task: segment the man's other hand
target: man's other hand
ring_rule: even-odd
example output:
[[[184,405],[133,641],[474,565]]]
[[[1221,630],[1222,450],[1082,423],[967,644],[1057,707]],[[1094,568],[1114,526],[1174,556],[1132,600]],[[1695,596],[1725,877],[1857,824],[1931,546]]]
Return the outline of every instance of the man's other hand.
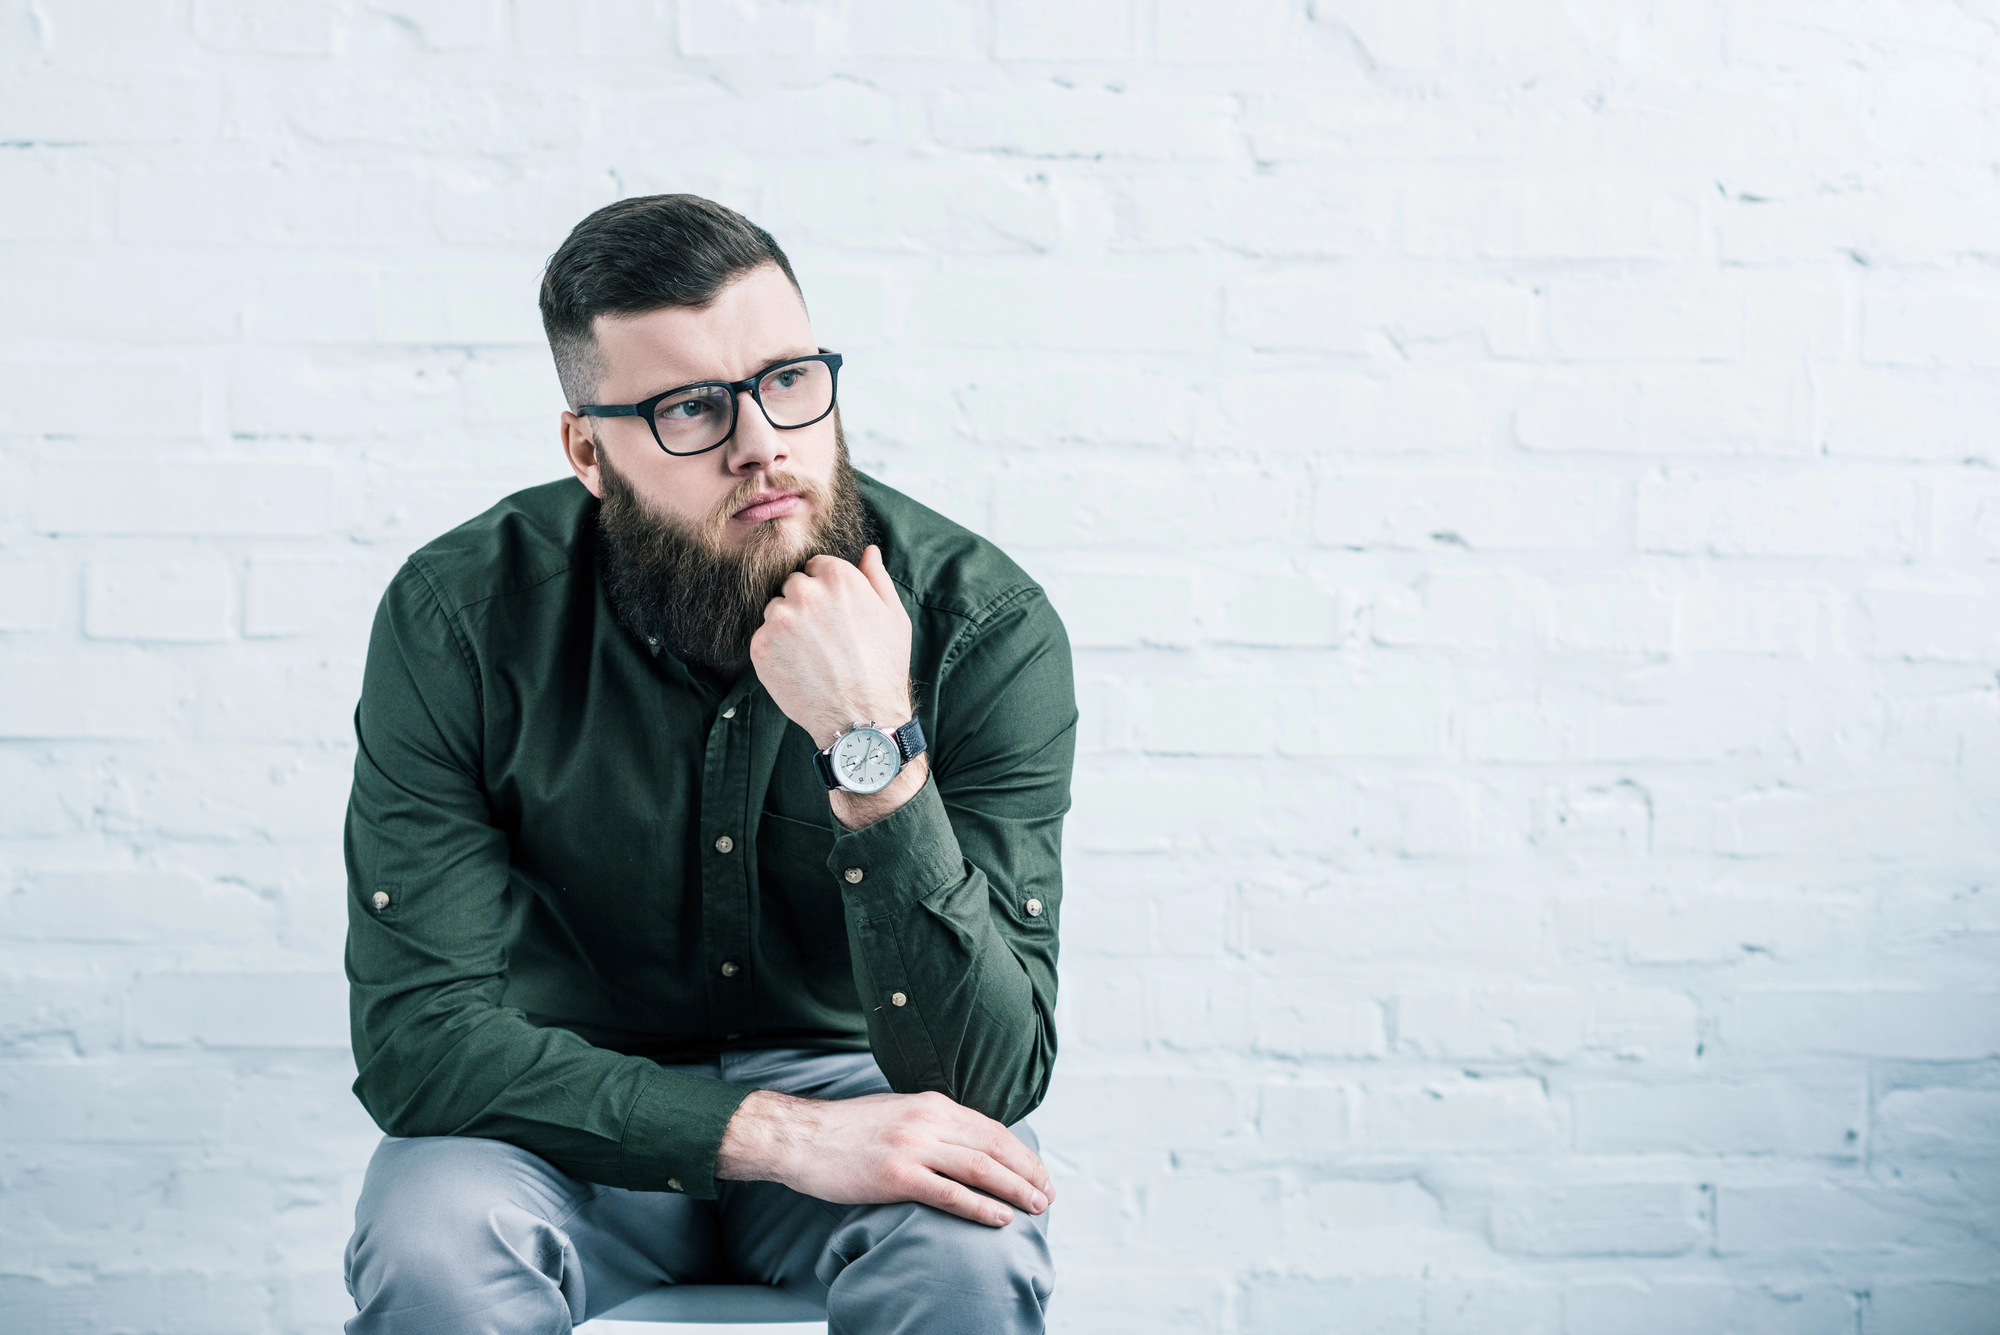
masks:
[[[876,546],[866,547],[858,567],[836,556],[816,555],[785,581],[780,594],[766,605],[763,624],[750,641],[750,657],[760,682],[785,715],[806,730],[821,749],[852,724],[871,720],[889,729],[909,721],[912,711],[910,692],[911,623]]]
[[[843,1100],[811,1100],[759,1090],[745,1099],[725,1130],[717,1160],[718,1179],[778,1181],[806,1195],[837,1204],[924,1203],[981,1224],[1002,1227],[1013,1220],[1005,1202],[1035,1215],[1043,1212],[1054,1195],[1049,1176],[1039,1157],[1000,1123],[936,1093],[871,1095]]]

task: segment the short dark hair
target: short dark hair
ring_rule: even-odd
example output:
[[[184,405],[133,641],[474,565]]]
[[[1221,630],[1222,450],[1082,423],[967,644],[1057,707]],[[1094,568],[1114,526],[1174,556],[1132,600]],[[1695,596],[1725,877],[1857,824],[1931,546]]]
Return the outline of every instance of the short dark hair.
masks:
[[[540,290],[540,309],[561,385],[572,410],[592,400],[604,371],[591,326],[599,314],[634,315],[664,308],[703,308],[735,277],[766,264],[776,263],[797,291],[799,284],[787,258],[771,234],[729,208],[692,194],[632,197],[598,209],[579,223],[547,262]]]

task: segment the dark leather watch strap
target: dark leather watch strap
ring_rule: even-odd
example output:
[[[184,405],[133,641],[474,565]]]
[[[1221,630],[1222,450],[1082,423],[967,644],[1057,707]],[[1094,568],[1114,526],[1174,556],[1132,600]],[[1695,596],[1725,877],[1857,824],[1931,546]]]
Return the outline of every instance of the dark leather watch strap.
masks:
[[[813,766],[815,774],[828,791],[838,790],[841,785],[833,766],[831,754],[826,751],[814,751],[813,756]]]

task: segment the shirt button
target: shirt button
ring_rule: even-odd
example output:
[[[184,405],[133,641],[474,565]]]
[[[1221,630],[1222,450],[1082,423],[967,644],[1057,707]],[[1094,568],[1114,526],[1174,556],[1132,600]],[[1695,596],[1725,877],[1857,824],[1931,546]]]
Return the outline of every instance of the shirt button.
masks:
[[[735,976],[738,972],[739,968],[737,964],[733,962],[725,962],[721,965],[720,972],[726,978]]]
[[[864,878],[864,870],[856,866],[845,869],[844,878],[848,884],[859,884]]]
[[[386,909],[390,903],[390,897],[387,893],[377,891],[372,898],[372,902],[377,912]]]
[[[658,638],[649,636],[647,639],[648,646],[657,647],[659,643]]]
[[[723,711],[721,717],[725,719],[732,719],[736,713],[735,706]]]
[[[727,835],[722,835],[715,840],[714,847],[718,853],[727,854],[733,850],[734,844],[732,838]]]
[[[683,1190],[682,1185],[677,1178],[670,1177],[666,1182],[670,1190],[678,1192]]]
[[[1030,898],[1025,903],[1024,907],[1029,916],[1036,917],[1043,912],[1043,906],[1040,900],[1035,898]]]
[[[901,1007],[905,1005],[907,1001],[905,993],[898,991],[893,993],[890,999],[892,1004],[897,1007]]]

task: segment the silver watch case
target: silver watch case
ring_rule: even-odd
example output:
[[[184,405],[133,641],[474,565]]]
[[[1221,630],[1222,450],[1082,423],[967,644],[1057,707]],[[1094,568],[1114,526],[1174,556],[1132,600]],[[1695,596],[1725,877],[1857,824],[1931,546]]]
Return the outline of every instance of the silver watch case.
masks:
[[[894,737],[870,723],[858,723],[838,737],[829,749],[829,760],[834,774],[843,790],[865,795],[879,792],[893,782],[903,766],[900,747]]]

